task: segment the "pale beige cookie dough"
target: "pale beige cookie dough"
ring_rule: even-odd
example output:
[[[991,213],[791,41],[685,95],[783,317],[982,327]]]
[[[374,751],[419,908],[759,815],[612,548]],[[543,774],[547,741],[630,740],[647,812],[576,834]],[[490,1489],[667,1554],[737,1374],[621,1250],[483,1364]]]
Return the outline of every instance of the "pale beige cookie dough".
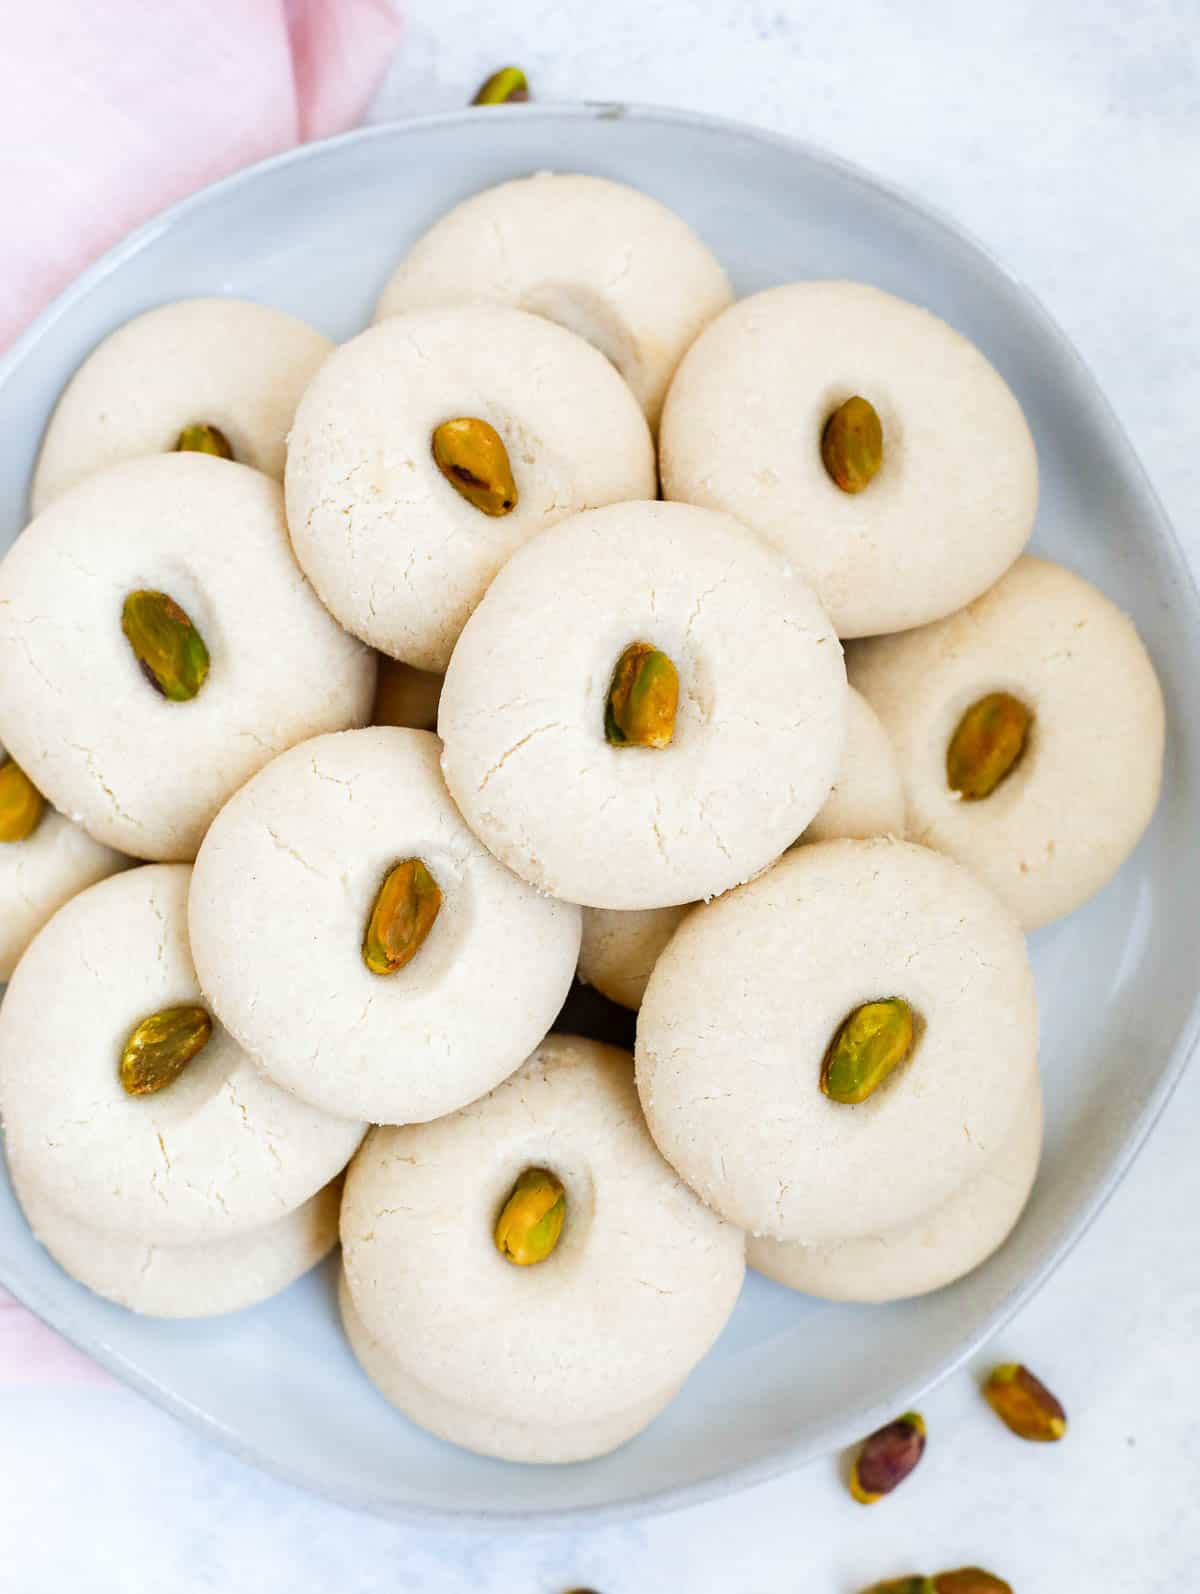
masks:
[[[372,724],[432,731],[436,729],[438,709],[443,676],[432,672],[422,671],[380,653],[378,657],[377,685],[371,720]]]
[[[141,858],[188,861],[221,804],[277,752],[310,735],[367,721],[375,682],[374,657],[341,629],[320,604],[291,557],[280,487],[258,471],[197,454],[169,454],[120,464],[79,484],[29,525],[0,563],[0,737],[48,801],[103,843]],[[138,589],[163,592],[184,610],[208,647],[211,668],[198,694],[189,701],[168,701],[145,676],[121,626],[124,599]]]
[[[210,1039],[172,1083],[152,1095],[130,1096],[120,1084],[119,1063],[126,1040],[142,1019],[171,1007],[205,1003],[195,976],[186,933],[186,903],[191,870],[181,865],[153,865],[122,873],[89,888],[60,909],[27,949],[0,1005],[0,1109],[8,1151],[29,1187],[52,1208],[94,1230],[123,1236],[142,1246],[218,1241],[259,1228],[302,1205],[339,1173],[362,1138],[363,1125],[317,1111],[270,1082],[218,1023]]]
[[[828,1299],[877,1303],[914,1297],[942,1288],[980,1266],[1007,1239],[1027,1203],[1037,1171],[1042,1146],[1043,1116],[1040,1086],[1035,1086],[1004,1141],[979,1172],[923,1218],[879,1234],[827,1245],[804,1245],[750,1237],[747,1248],[747,1264],[769,1277],[798,1291]]]
[[[555,1035],[548,1038],[519,1072],[481,1101],[435,1124],[373,1131],[348,1173],[341,1223],[352,1341],[385,1391],[409,1416],[462,1445],[512,1459],[565,1462],[601,1453],[632,1437],[671,1396],[715,1340],[737,1300],[744,1269],[744,1237],[705,1208],[659,1157],[641,1119],[628,1054],[590,1041]],[[517,1177],[529,1167],[547,1167],[565,1186],[566,1215],[558,1245],[544,1261],[517,1267],[496,1251],[495,1223]]]
[[[24,840],[0,843],[0,983],[9,980],[18,960],[35,934],[60,906],[89,885],[128,866],[130,860],[93,839],[81,828],[46,805],[34,831]],[[0,766],[7,760],[4,748],[0,745]]]
[[[100,1296],[137,1313],[162,1318],[199,1318],[220,1315],[253,1306],[280,1292],[322,1260],[337,1243],[341,1183],[337,1180],[297,1208],[263,1226],[231,1237],[189,1244],[162,1245],[107,1233],[55,1209],[13,1169],[13,1187],[36,1238],[66,1272]]]
[[[287,433],[301,394],[334,345],[309,325],[277,309],[244,300],[208,298],[172,302],[135,317],[101,342],[68,383],[48,424],[31,489],[32,512],[36,515],[64,491],[98,471],[125,460],[174,450],[183,429],[201,423],[222,431],[235,460],[283,480]]]
[[[426,671],[443,671],[465,621],[506,559],[526,541],[573,512],[656,493],[655,459],[649,431],[630,391],[602,355],[562,327],[515,310],[477,307],[417,312],[385,321],[342,346],[323,367],[300,403],[290,441],[286,479],[288,521],[296,555],[324,602],[346,628],[381,651]],[[432,452],[433,433],[444,422],[460,418],[482,420],[496,431],[507,454],[518,498],[511,512],[491,515],[476,507],[441,474]]]
[[[853,688],[847,694],[847,735],[837,781],[825,802],[800,839],[805,842],[854,837],[903,834],[904,814],[903,795],[894,754],[876,715]],[[640,1006],[653,967],[690,906],[625,911],[584,908],[578,976],[611,1000],[634,1010]]]
[[[191,940],[201,983],[222,1021],[277,1083],[330,1112],[380,1123],[421,1122],[453,1111],[488,1091],[516,1069],[550,1027],[569,989],[579,953],[579,909],[541,896],[496,861],[465,825],[441,781],[438,738],[426,732],[377,727],[310,741],[273,762],[235,796],[214,822],[197,859],[190,904]],[[442,893],[442,905],[427,938],[409,963],[393,973],[374,974],[362,960],[364,932],[384,879],[397,863],[419,857]]]
[[[1121,866],[1151,820],[1160,792],[1165,732],[1163,699],[1155,671],[1133,624],[1109,599],[1075,573],[1048,561],[1026,555],[993,589],[962,613],[911,634],[857,644],[848,663],[853,680],[881,717],[895,748],[906,793],[908,834],[915,840],[955,857],[987,882],[1028,930],[1070,912],[1097,892]],[[1011,772],[986,798],[965,801],[947,785],[946,749],[965,711],[993,691],[1013,694],[1034,715],[1025,751]]]
[[[707,328],[682,361],[668,395],[661,428],[660,463],[664,495],[732,513],[786,554],[813,586],[842,638],[891,632],[922,624],[961,608],[995,582],[1021,551],[1031,532],[1037,502],[1038,472],[1033,440],[1016,398],[982,353],[953,329],[923,309],[861,282],[809,281],[770,289],[736,303]],[[875,406],[883,431],[883,466],[862,492],[849,493],[836,486],[822,461],[821,436],[831,413],[854,395]]]
[[[1007,909],[964,869],[941,855],[901,841],[837,841],[796,848],[756,881],[688,915],[654,969],[640,1010],[637,1041],[638,1088],[650,1128],[663,1155],[714,1209],[752,1234],[826,1245],[873,1234],[923,1218],[980,1171],[1009,1133],[1035,1078],[1038,1036],[1034,987],[1024,939]],[[855,1106],[833,1101],[819,1089],[824,1054],[841,1024],[860,1005],[895,996],[909,1002],[919,1019],[915,1051],[872,1096]]]
[[[683,505],[643,502],[614,506],[561,524],[510,559],[464,630],[445,680],[439,714],[447,785],[470,825],[503,862],[539,889],[586,906],[626,909],[668,906],[714,895],[758,872],[795,840],[825,801],[836,774],[844,740],[847,696],[840,645],[813,594],[782,558],[729,517]],[[670,746],[611,746],[605,736],[605,708],[615,665],[627,646],[641,641],[665,652],[679,671],[679,702]]]
[[[732,301],[732,289],[719,262],[683,219],[644,192],[592,175],[542,173],[492,187],[460,203],[420,238],[385,287],[376,312],[376,320],[407,311],[460,304],[503,305],[544,316],[586,339],[611,361],[635,393],[652,427],[656,426],[666,388],[681,357],[705,325]]]

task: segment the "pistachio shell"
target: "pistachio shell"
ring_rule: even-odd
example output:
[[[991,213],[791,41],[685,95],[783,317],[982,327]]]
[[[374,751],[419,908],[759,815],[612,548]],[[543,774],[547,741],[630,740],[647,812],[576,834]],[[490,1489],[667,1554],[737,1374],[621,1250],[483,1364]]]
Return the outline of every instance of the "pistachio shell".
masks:
[[[498,433],[488,422],[476,417],[459,417],[441,423],[432,433],[432,452],[439,470],[461,496],[484,514],[497,518],[511,513],[518,503],[518,494],[506,448]]]
[[[9,759],[0,766],[0,843],[16,843],[27,839],[37,828],[45,808],[45,800],[29,778],[15,761]]]
[[[614,746],[636,746],[660,749],[667,747],[673,739],[679,692],[678,672],[669,657],[648,643],[638,642],[628,646],[617,660],[606,701],[605,730],[607,741]]]
[[[508,1261],[523,1266],[542,1262],[552,1253],[559,1240],[565,1216],[565,1190],[560,1180],[549,1170],[535,1167],[527,1169],[519,1176],[498,1218],[494,1233],[495,1246]]]
[[[472,105],[496,105],[529,101],[530,96],[527,78],[520,67],[508,66],[498,70],[485,80],[472,100]]]
[[[860,1503],[871,1504],[890,1493],[909,1476],[922,1458],[926,1441],[925,1423],[919,1413],[910,1411],[877,1430],[866,1439],[852,1466],[850,1481],[851,1492]]]
[[[183,1005],[162,1010],[146,1017],[132,1031],[123,1048],[119,1066],[120,1083],[129,1095],[142,1095],[156,1093],[173,1082],[197,1053],[206,1045],[212,1034],[212,1020],[207,1011],[199,1005]]]
[[[910,1057],[916,1040],[916,1020],[912,1007],[900,997],[890,997],[864,1004],[852,1011],[838,1028],[824,1057],[820,1079],[821,1092],[839,1103],[856,1104],[866,1100],[898,1066]]]
[[[218,427],[205,423],[195,423],[184,427],[179,434],[174,451],[187,452],[198,452],[229,460],[234,458],[232,447],[224,433]]]
[[[382,975],[394,973],[412,961],[428,936],[442,905],[442,892],[422,860],[413,857],[396,864],[388,873],[379,890],[365,929],[362,947],[363,961],[372,973]]]
[[[987,798],[1018,764],[1025,750],[1033,715],[1017,698],[1006,692],[993,692],[976,701],[964,713],[948,745],[946,757],[947,782],[966,802]]]
[[[128,594],[123,604],[122,629],[148,680],[169,701],[187,701],[196,697],[208,675],[210,659],[204,640],[184,610],[166,593],[150,590],[138,590]]]
[[[883,462],[883,433],[879,416],[868,400],[855,395],[842,403],[829,417],[822,432],[821,456],[829,476],[842,491],[853,494],[863,491],[877,474]]]
[[[1063,1437],[1068,1426],[1064,1408],[1051,1391],[1022,1364],[1001,1364],[994,1368],[983,1387],[985,1398],[1013,1433],[1026,1440],[1034,1442],[1055,1442]]]

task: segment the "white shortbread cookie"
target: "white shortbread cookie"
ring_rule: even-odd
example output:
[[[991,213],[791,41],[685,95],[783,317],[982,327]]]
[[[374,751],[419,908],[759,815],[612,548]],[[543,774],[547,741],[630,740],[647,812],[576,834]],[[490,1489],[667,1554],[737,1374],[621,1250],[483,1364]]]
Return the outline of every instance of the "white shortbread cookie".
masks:
[[[296,1209],[339,1173],[362,1138],[363,1125],[316,1111],[269,1081],[220,1026],[174,1082],[152,1095],[130,1096],[121,1086],[117,1067],[127,1038],[142,1019],[175,1005],[204,1004],[186,939],[186,902],[191,869],[176,864],[133,869],[94,885],[61,908],[25,951],[0,1007],[0,1106],[7,1146],[28,1184],[56,1209],[94,1229],[120,1234],[143,1245],[214,1241],[257,1228]]]
[[[680,216],[639,190],[595,176],[541,173],[492,187],[458,204],[418,240],[385,287],[376,312],[376,320],[406,311],[462,304],[491,304],[526,310],[559,323],[596,346],[626,379],[655,427],[670,378],[683,354],[706,324],[733,300],[725,270]]]
[[[197,454],[167,454],[115,466],[66,493],[26,528],[0,564],[0,736],[29,776],[53,805],[108,845],[141,858],[188,861],[221,804],[276,753],[310,735],[367,721],[376,677],[373,656],[339,628],[317,600],[290,554],[280,487],[259,471]],[[204,639],[211,660],[208,678],[192,701],[169,702],[146,678],[121,627],[126,595],[141,588],[164,592],[183,608]]]
[[[889,740],[873,711],[857,691],[849,690],[847,700],[847,735],[837,780],[826,801],[803,834],[802,842],[903,834],[904,806],[899,774]],[[688,909],[688,905],[638,910],[584,908],[578,977],[616,1003],[635,1010],[640,1006],[652,968]]]
[[[1165,728],[1163,699],[1155,671],[1132,622],[1106,597],[1076,574],[1048,561],[1026,555],[992,590],[960,614],[906,635],[855,644],[848,664],[854,681],[879,714],[895,747],[906,795],[908,835],[957,859],[990,885],[1028,930],[1070,912],[1098,891],[1123,863],[1152,818],[1161,786]],[[1017,696],[1034,715],[1026,750],[1010,774],[986,798],[966,802],[947,785],[946,750],[962,716],[971,704],[997,690]]]
[[[979,350],[933,314],[875,288],[855,282],[813,281],[777,287],[740,301],[711,324],[683,359],[669,392],[661,423],[660,466],[665,496],[733,513],[785,553],[811,582],[842,638],[894,631],[929,622],[962,607],[991,585],[1018,556],[1030,535],[1037,503],[1038,472],[1034,444],[1019,404],[1001,377]],[[882,420],[883,466],[864,491],[848,494],[835,485],[821,460],[821,434],[832,411],[855,394],[869,400]]]
[[[376,691],[371,720],[372,724],[433,731],[436,727],[442,677],[437,673],[422,671],[380,653],[378,657],[378,673]]]
[[[38,514],[55,498],[93,473],[129,459],[172,451],[183,428],[200,423],[216,426],[225,436],[236,460],[283,480],[287,433],[302,392],[335,345],[309,325],[272,307],[237,299],[207,298],[169,303],[137,316],[104,339],[82,364],[64,390],[46,430],[31,490],[32,513]]]
[[[728,517],[678,504],[643,502],[615,506],[563,522],[514,556],[494,582],[460,638],[444,684],[439,715],[446,783],[468,822],[502,861],[541,890],[589,906],[628,909],[679,904],[716,894],[760,871],[797,838],[824,802],[836,775],[845,733],[847,691],[840,645],[811,591],[780,556]],[[672,743],[663,749],[610,746],[605,737],[605,708],[614,667],[627,645],[644,641],[668,653],[680,674],[679,702]]]
[[[297,557],[325,603],[349,630],[382,651],[427,671],[443,671],[465,621],[506,559],[527,540],[575,511],[655,494],[654,451],[646,423],[631,393],[607,361],[581,339],[544,319],[511,310],[480,307],[425,311],[387,320],[342,346],[318,374],[300,403],[289,445],[286,485],[288,521]],[[431,453],[433,432],[442,422],[463,417],[482,419],[494,428],[505,445],[519,497],[515,509],[499,517],[482,513],[443,477]]]
[[[706,1209],[658,1155],[640,1114],[628,1054],[592,1041],[553,1034],[514,1076],[481,1101],[435,1124],[372,1131],[348,1173],[341,1226],[346,1276],[355,1311],[396,1375],[389,1393],[417,1420],[432,1415],[438,1431],[462,1444],[525,1460],[572,1460],[620,1444],[662,1406],[713,1343],[737,1300],[744,1269],[744,1238]],[[559,1243],[546,1261],[519,1268],[497,1253],[493,1236],[496,1219],[518,1175],[530,1166],[552,1169],[566,1188],[566,1216]],[[400,1381],[419,1386],[410,1401]]]
[[[189,1244],[162,1245],[102,1231],[56,1210],[13,1168],[13,1187],[36,1238],[67,1273],[101,1296],[137,1313],[162,1318],[199,1318],[220,1315],[253,1306],[277,1294],[322,1260],[337,1243],[341,1184],[336,1180],[299,1207],[263,1226],[227,1238]]]
[[[891,839],[828,842],[796,848],[751,884],[689,914],[652,973],[639,1016],[637,1044],[638,1087],[651,1131],[664,1156],[715,1210],[750,1233],[818,1245],[866,1236],[922,1218],[976,1174],[1008,1134],[1036,1074],[1037,1006],[1024,937],[1004,906],[964,869],[938,853]],[[855,1106],[835,1102],[819,1090],[823,1056],[840,1024],[861,1004],[898,995],[912,1005],[920,1024],[915,1052],[872,1096]]]
[[[30,940],[60,906],[88,886],[128,866],[130,859],[92,839],[81,827],[64,818],[47,804],[34,832],[22,841],[0,843],[0,983],[8,980]],[[0,766],[5,762],[5,749],[0,745]]]
[[[1043,1116],[1040,1086],[1035,1085],[1010,1132],[983,1168],[925,1217],[882,1233],[824,1246],[811,1246],[750,1237],[747,1248],[747,1263],[765,1275],[796,1290],[828,1299],[879,1302],[910,1298],[942,1288],[981,1265],[1008,1237],[1025,1207],[1035,1179],[1042,1146]]]
[[[440,777],[438,739],[428,732],[377,727],[314,740],[285,754],[247,784],[216,818],[197,859],[189,909],[192,945],[202,986],[221,1020],[279,1084],[329,1111],[381,1123],[421,1122],[454,1111],[492,1088],[519,1066],[551,1025],[569,989],[579,952],[579,909],[540,895],[496,861],[464,824]],[[364,931],[384,877],[394,865],[413,856],[423,860],[444,896],[429,936],[409,965],[391,974],[372,974],[361,957]]]

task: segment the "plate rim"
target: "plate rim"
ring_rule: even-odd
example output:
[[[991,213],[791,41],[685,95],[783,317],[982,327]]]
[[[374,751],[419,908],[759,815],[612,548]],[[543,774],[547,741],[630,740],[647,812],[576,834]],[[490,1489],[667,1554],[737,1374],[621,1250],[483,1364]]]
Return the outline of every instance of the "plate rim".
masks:
[[[85,1343],[86,1333],[38,1292],[0,1279],[11,1294],[44,1322],[130,1388],[258,1471],[338,1505],[410,1526],[490,1533],[598,1527],[687,1509],[771,1481],[816,1459],[810,1446],[780,1447],[769,1455],[695,1481],[622,1496],[601,1505],[512,1510],[409,1505],[347,1489],[257,1451],[219,1421],[130,1364],[108,1343]],[[1134,445],[1090,365],[1033,290],[950,213],[915,192],[811,141],[722,115],[641,101],[541,101],[507,109],[509,114],[546,122],[627,120],[687,127],[728,135],[796,155],[865,188],[928,223],[1006,282],[1043,337],[1073,369],[1107,449],[1120,459],[1155,520],[1179,596],[1194,625],[1200,618],[1200,588],[1169,515]],[[469,107],[375,123],[279,152],[207,185],[152,216],[112,246],[57,294],[0,356],[0,387],[14,380],[43,337],[100,283],[196,210],[217,202],[242,184],[356,144],[396,139],[429,127],[467,123],[495,116],[496,107]],[[1032,1271],[1002,1297],[985,1322],[935,1374],[904,1387],[895,1409],[911,1404],[965,1365],[1038,1291],[1090,1229],[1130,1169],[1174,1093],[1200,1040],[1200,977],[1188,1011],[1161,1074],[1076,1217]],[[891,1413],[874,1408],[846,1412],[831,1428],[824,1454],[853,1442]]]

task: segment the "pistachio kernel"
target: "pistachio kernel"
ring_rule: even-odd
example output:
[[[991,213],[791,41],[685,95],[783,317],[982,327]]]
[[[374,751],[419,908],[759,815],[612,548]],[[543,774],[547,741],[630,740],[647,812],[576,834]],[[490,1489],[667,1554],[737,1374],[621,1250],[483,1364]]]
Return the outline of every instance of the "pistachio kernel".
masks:
[[[510,1263],[522,1266],[540,1263],[552,1253],[560,1237],[565,1216],[565,1191],[562,1183],[549,1169],[527,1168],[519,1177],[501,1211],[494,1232],[495,1246]]]
[[[517,505],[518,495],[507,450],[497,431],[488,422],[476,417],[459,417],[442,422],[432,433],[432,453],[439,470],[461,496],[484,514],[497,518],[511,513]]]
[[[864,1442],[852,1466],[850,1478],[850,1488],[854,1498],[863,1504],[872,1504],[891,1492],[908,1477],[921,1459],[926,1445],[926,1427],[920,1414],[910,1411],[872,1433]]]
[[[131,1032],[122,1051],[119,1067],[119,1078],[122,1086],[129,1095],[144,1095],[156,1093],[172,1083],[196,1054],[206,1045],[212,1034],[212,1020],[207,1011],[199,1005],[183,1005],[165,1009],[144,1018]]]
[[[934,1594],[934,1584],[932,1579],[924,1575],[913,1574],[877,1583],[862,1591],[862,1594]]]
[[[993,1369],[983,1387],[984,1397],[1012,1432],[1023,1439],[1034,1442],[1055,1442],[1063,1437],[1067,1428],[1066,1411],[1051,1391],[1022,1364],[1001,1364]]]
[[[648,643],[638,642],[630,645],[623,651],[614,669],[606,701],[605,732],[607,741],[614,746],[637,746],[661,749],[669,746],[673,738],[679,691],[678,673],[671,659]]]
[[[967,1567],[935,1574],[931,1582],[932,1594],[1014,1594],[1009,1583],[989,1572],[977,1567]]]
[[[867,1099],[897,1067],[909,1058],[914,1048],[917,1026],[913,1008],[902,998],[891,997],[866,1003],[852,1011],[837,1029],[824,1056],[820,1078],[820,1088],[825,1095],[842,1104],[857,1104]]]
[[[525,73],[518,66],[507,66],[496,71],[483,82],[472,100],[472,105],[494,105],[527,102],[530,98],[529,87]]]
[[[867,487],[878,472],[883,462],[883,435],[881,421],[874,407],[863,397],[853,396],[840,405],[826,421],[821,438],[821,456],[827,472],[837,487],[848,494],[858,494]]]
[[[984,696],[969,707],[962,717],[947,747],[946,768],[948,786],[967,802],[987,798],[1018,764],[1025,750],[1033,716],[1017,698],[1006,692],[995,692]]]
[[[203,453],[228,460],[234,459],[233,450],[226,436],[219,428],[207,423],[194,423],[184,427],[179,434],[174,451]]]
[[[0,843],[14,843],[26,840],[37,828],[45,808],[45,799],[19,765],[11,758],[0,764]]]
[[[206,644],[187,614],[171,597],[160,591],[136,590],[125,597],[122,614],[122,629],[146,677],[159,693],[171,701],[186,701],[196,698],[209,673],[210,657]]]
[[[383,975],[394,973],[411,962],[427,938],[442,906],[442,893],[434,878],[422,860],[414,858],[399,862],[387,874],[379,890],[365,929],[362,945],[362,959],[372,974]]]

